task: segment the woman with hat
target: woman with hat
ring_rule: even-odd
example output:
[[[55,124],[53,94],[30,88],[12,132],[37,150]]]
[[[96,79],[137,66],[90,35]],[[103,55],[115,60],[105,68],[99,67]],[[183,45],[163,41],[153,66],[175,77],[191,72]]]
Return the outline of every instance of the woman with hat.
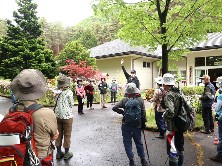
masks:
[[[67,76],[63,74],[59,76],[57,80],[57,87],[61,89],[61,93],[58,95],[56,105],[54,110],[57,118],[58,129],[60,134],[58,138],[55,143],[57,150],[56,158],[59,159],[63,157],[65,161],[73,156],[72,152],[69,152],[69,150],[71,142],[71,136],[73,120],[73,110],[72,110],[74,105],[73,92],[69,89],[71,81],[71,78],[67,77]],[[65,153],[61,151],[62,142],[64,136],[64,141],[63,146],[65,149]]]
[[[78,104],[78,114],[82,115],[84,114],[83,112],[83,108],[85,96],[86,96],[85,91],[82,80],[80,79],[78,79],[77,82],[76,89]]]
[[[141,129],[143,130],[145,129],[146,117],[145,107],[143,99],[140,96],[140,91],[136,86],[134,83],[129,83],[126,85],[126,89],[125,91],[126,97],[125,97],[116,104],[112,109],[115,113],[116,112],[120,114],[123,114],[122,125],[121,130],[122,128],[123,144],[124,142],[125,151],[128,157],[130,166],[135,166],[134,157],[134,155],[132,151],[132,137],[134,141],[135,142],[138,155],[140,157],[142,166],[148,166],[148,164],[145,158],[144,148],[143,145],[141,135]],[[135,120],[139,119],[137,124],[133,122],[135,121],[127,120],[127,114],[129,115],[130,111],[132,113]],[[137,118],[135,118],[137,110],[138,107],[140,111]],[[131,105],[132,106],[130,109],[126,109]],[[132,108],[136,108],[132,110]],[[136,105],[133,104],[136,103]]]
[[[163,101],[163,99],[166,93],[163,88],[162,86],[163,84],[163,78],[161,77],[157,77],[159,78],[155,78],[155,82],[156,82],[158,87],[155,91],[153,97],[153,98],[149,101],[154,102],[155,116],[156,124],[159,132],[159,136],[155,137],[158,138],[163,139],[164,137],[164,136],[166,129],[165,123],[163,118],[163,114],[165,111],[166,110],[162,108],[161,104]]]
[[[46,93],[47,89],[46,80],[44,76],[41,71],[33,69],[24,69],[13,79],[10,85],[11,90],[15,95],[19,101],[18,105],[17,110],[23,112],[25,107],[26,108],[37,103],[36,100],[40,98]],[[51,109],[42,107],[33,113],[32,115],[34,123],[34,132],[36,149],[38,154],[39,159],[40,158],[45,158],[47,155],[51,140],[56,140],[59,134],[57,128],[57,124],[56,117],[54,113]]]
[[[115,105],[116,101],[116,95],[118,91],[118,83],[117,83],[115,78],[113,78],[109,88],[110,88],[111,94],[111,104]]]

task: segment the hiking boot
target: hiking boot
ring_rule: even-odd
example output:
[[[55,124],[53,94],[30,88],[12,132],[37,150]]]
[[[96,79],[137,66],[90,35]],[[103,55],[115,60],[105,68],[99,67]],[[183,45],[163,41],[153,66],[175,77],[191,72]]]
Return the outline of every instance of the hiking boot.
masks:
[[[64,159],[65,160],[67,160],[71,158],[72,156],[73,158],[73,153],[71,152],[67,152],[66,154],[65,152]]]
[[[156,136],[156,138],[160,139],[164,139],[164,136],[162,135],[158,135],[160,136]]]
[[[132,158],[129,163],[129,166],[136,166],[134,160]]]
[[[209,159],[216,162],[222,163],[222,155],[217,155],[211,158]]]
[[[148,163],[145,158],[141,158],[141,162],[142,166],[148,166]]]
[[[210,134],[211,133],[210,130],[201,130],[200,132],[204,134]]]
[[[56,159],[60,159],[64,157],[64,152],[60,152],[62,153],[57,153],[56,155]]]
[[[103,106],[103,108],[108,108],[105,106]]]

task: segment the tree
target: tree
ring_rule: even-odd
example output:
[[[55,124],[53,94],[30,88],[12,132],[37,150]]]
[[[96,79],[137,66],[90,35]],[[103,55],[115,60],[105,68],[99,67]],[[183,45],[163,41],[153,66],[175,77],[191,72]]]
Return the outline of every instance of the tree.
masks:
[[[60,53],[57,58],[60,67],[61,66],[65,66],[66,64],[66,60],[70,59],[74,60],[74,62],[78,63],[82,61],[86,61],[87,65],[92,66],[94,68],[96,68],[96,63],[95,58],[91,58],[90,55],[90,54],[86,48],[78,41],[73,41],[71,42],[66,44],[66,45],[62,51]]]
[[[7,25],[5,20],[0,19],[0,38],[6,35]]]
[[[74,80],[76,81],[79,78],[83,80],[88,80],[92,78],[96,80],[98,80],[100,79],[100,75],[99,71],[95,69],[91,66],[87,65],[87,62],[85,61],[81,61],[78,63],[77,63],[73,60],[66,60],[66,66],[64,66],[62,67],[62,71],[65,71],[68,75],[69,76]]]
[[[37,69],[43,72],[46,77],[51,78],[58,74],[57,66],[53,55],[51,50],[45,48],[45,43],[41,37],[40,37],[42,33],[41,26],[36,15],[37,5],[30,0],[16,0],[19,7],[18,12],[14,11],[13,14],[14,20],[16,24],[15,25],[9,20],[7,20],[7,34],[0,43],[0,75],[5,78],[9,78],[11,79],[15,77],[21,70],[30,68]]]
[[[119,37],[128,42],[134,45],[138,45],[149,46],[154,49],[161,44],[162,50],[162,74],[168,72],[168,59],[177,59],[181,57],[188,47],[192,47],[197,42],[206,38],[207,33],[210,32],[221,31],[222,28],[220,23],[221,21],[221,0],[172,0],[152,0],[142,1],[135,3],[127,3],[122,0],[94,0],[94,4],[93,7],[97,14],[104,14],[109,17],[113,17],[118,18],[123,27],[119,30]]]

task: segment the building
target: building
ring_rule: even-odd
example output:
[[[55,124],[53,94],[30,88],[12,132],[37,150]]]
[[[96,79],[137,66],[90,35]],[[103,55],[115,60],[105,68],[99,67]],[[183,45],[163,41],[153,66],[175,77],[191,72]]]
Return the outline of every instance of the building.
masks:
[[[121,67],[121,59],[124,59],[124,65],[127,71],[134,69],[137,71],[137,75],[140,81],[141,85],[141,89],[146,89],[151,88],[156,86],[154,80],[158,75],[160,70],[157,66],[157,61],[161,60],[161,51],[160,47],[153,51],[148,52],[149,48],[145,48],[140,46],[134,47],[118,39],[117,40],[111,41],[90,49],[90,56],[96,58],[96,62],[99,69],[103,73],[108,73],[111,78],[115,77],[119,77],[120,81],[123,82],[125,81]],[[174,63],[178,66],[178,72],[180,72],[184,79],[179,85],[180,86],[186,85],[191,86],[197,85],[202,81],[198,78],[204,74],[208,74],[211,78],[211,82],[215,81],[218,76],[222,76],[222,33],[209,33],[206,40],[195,44],[194,47],[190,48],[190,52],[184,55],[184,59]],[[171,71],[174,75],[177,71]]]

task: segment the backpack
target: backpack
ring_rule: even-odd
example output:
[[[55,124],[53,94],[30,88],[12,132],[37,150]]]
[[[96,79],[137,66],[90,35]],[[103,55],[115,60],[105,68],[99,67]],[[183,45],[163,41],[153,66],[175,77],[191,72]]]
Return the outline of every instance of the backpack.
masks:
[[[193,109],[191,105],[189,105],[183,95],[180,95],[181,106],[181,110],[180,108],[177,113],[174,117],[174,123],[175,127],[179,130],[178,131],[186,132],[187,131],[192,131],[194,129],[195,125],[196,113],[194,109]]]
[[[124,120],[125,124],[129,126],[136,127],[140,125],[141,125],[141,110],[139,101],[135,98],[129,98],[126,103],[125,105]]]
[[[36,149],[34,137],[33,122],[32,114],[37,110],[42,108],[42,106],[38,104],[33,104],[31,105],[27,108],[24,106],[24,112],[21,112],[17,111],[18,105],[22,105],[24,104],[19,103],[17,104],[12,106],[9,110],[9,112],[0,123],[0,160],[1,166],[27,166],[40,165],[40,161],[37,157],[37,151]],[[42,166],[46,165],[41,161]],[[11,138],[17,138],[16,140]],[[12,139],[12,141],[9,140]]]

